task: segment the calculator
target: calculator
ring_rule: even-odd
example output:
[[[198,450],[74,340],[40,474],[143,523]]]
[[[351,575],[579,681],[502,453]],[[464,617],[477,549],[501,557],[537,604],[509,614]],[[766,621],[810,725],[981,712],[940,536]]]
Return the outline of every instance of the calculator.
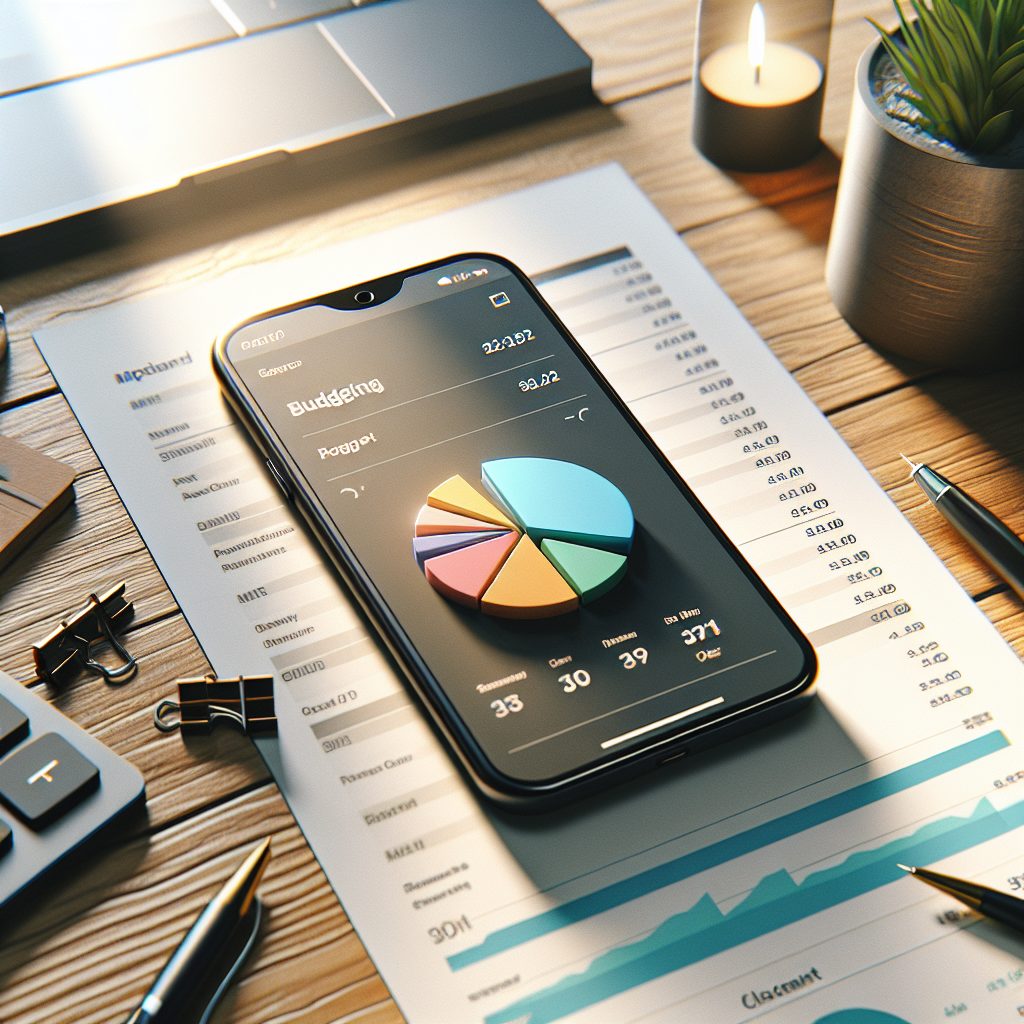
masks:
[[[146,790],[140,771],[13,678],[0,671],[0,906],[5,904],[53,866],[131,808],[143,804]]]

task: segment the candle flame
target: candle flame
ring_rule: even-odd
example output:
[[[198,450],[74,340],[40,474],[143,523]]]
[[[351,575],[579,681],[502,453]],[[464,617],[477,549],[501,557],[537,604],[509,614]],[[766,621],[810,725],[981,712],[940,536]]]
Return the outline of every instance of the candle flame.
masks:
[[[755,70],[755,80],[759,79],[759,72],[764,58],[766,34],[764,12],[760,2],[755,2],[751,11],[748,40],[748,58],[751,65]]]

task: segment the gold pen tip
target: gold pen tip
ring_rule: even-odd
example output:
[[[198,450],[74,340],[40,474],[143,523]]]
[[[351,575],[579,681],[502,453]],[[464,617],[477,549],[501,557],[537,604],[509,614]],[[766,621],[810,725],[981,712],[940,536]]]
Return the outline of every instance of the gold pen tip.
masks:
[[[268,836],[251,852],[236,873],[240,881],[244,879],[247,890],[239,911],[239,917],[244,917],[256,894],[256,890],[270,858],[270,850],[271,840]]]
[[[259,872],[261,876],[271,856],[271,838],[266,836],[251,853],[248,859],[254,866],[259,865]]]
[[[897,863],[897,867],[911,874],[915,873],[916,869],[914,867],[910,867],[900,863]]]

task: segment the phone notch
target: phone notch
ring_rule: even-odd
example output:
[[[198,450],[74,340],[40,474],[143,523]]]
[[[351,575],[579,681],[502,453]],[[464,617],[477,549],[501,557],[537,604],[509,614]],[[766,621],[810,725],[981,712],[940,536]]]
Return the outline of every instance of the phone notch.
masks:
[[[368,282],[363,282],[357,285],[320,296],[315,302],[339,310],[363,310],[382,304],[395,297],[401,290],[406,278],[406,273],[399,273]]]

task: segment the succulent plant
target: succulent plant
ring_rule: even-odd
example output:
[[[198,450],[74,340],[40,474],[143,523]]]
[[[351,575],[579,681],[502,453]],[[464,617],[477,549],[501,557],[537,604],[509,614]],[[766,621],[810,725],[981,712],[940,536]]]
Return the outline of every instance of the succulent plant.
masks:
[[[899,30],[890,35],[873,20],[868,18],[881,35],[881,42],[910,87],[901,94],[921,115],[899,118],[921,128],[934,138],[948,142],[961,149],[989,153],[1010,139],[1024,113],[1024,0],[931,0],[931,4],[910,0],[916,18],[906,19],[898,0],[893,0],[900,20]]]

